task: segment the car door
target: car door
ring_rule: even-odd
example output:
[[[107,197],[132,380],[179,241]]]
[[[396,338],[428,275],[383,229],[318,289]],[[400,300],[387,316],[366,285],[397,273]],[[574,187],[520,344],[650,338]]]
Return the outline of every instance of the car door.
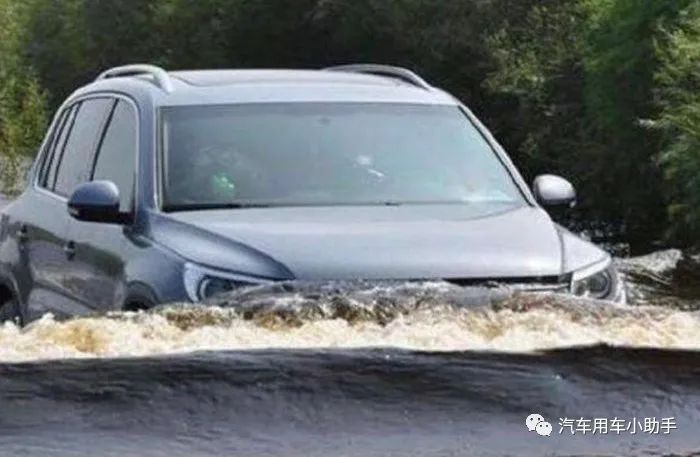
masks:
[[[69,267],[76,283],[81,285],[73,291],[84,306],[101,311],[120,308],[125,296],[126,286],[124,278],[125,255],[129,250],[128,234],[131,227],[114,224],[88,222],[72,219],[69,225],[69,241],[74,248],[74,255],[71,260]],[[91,162],[90,180],[107,180],[115,183],[120,193],[120,211],[133,214],[135,177],[137,150],[137,109],[128,99],[115,99],[95,154]]]
[[[67,110],[67,115],[52,154],[47,159],[40,174],[30,214],[25,216],[20,230],[24,231],[26,259],[32,279],[32,288],[27,300],[30,319],[48,311],[60,316],[80,314],[87,310],[77,297],[81,285],[69,267],[73,254],[73,247],[68,237],[71,219],[67,211],[66,201],[77,185],[88,180],[91,170],[90,163],[106,118],[114,102],[110,98],[99,97],[82,100],[71,105]]]
[[[61,292],[60,280],[64,262],[63,246],[67,235],[69,217],[65,210],[65,201],[47,188],[48,175],[55,172],[56,164],[59,160],[73,124],[78,105],[67,106],[59,113],[46,142],[42,162],[38,165],[37,176],[31,188],[15,201],[7,218],[13,229],[18,248],[18,261],[13,273],[18,281],[28,286],[26,293],[22,298],[28,305],[26,318],[34,319],[53,309],[53,306],[67,301]]]

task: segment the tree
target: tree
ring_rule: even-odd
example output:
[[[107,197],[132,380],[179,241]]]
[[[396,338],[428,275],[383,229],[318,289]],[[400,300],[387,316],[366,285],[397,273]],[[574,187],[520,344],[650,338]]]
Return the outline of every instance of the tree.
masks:
[[[649,121],[658,115],[658,106],[654,101],[654,75],[659,64],[654,46],[664,27],[676,27],[680,11],[692,0],[647,0],[642,8],[637,0],[586,0],[590,18],[586,36],[587,46],[584,63],[586,79],[585,92],[587,115],[598,141],[606,146],[591,164],[596,171],[596,181],[605,191],[599,194],[602,207],[608,209],[603,218],[612,219],[615,214],[622,214],[627,238],[633,244],[645,245],[662,238],[668,225],[662,172],[655,159],[663,143],[659,131],[649,127]]]
[[[694,3],[680,13],[680,25],[674,30],[665,32],[656,49],[660,65],[655,75],[655,81],[657,85],[656,100],[661,109],[656,125],[663,135],[663,147],[658,159],[668,184],[669,216],[672,222],[669,235],[688,244],[698,243],[700,239],[700,4]]]
[[[13,193],[18,190],[19,179],[28,162],[35,153],[43,135],[46,124],[45,94],[39,85],[31,68],[27,67],[23,49],[23,26],[26,12],[20,3],[10,0],[0,0],[0,163],[2,167],[1,176],[5,192]]]
[[[659,104],[655,103],[655,76],[660,63],[654,47],[663,29],[676,27],[681,12],[691,1],[649,0],[642,9],[637,0],[545,0],[534,4],[519,16],[511,16],[489,40],[498,66],[487,81],[488,87],[497,94],[510,96],[514,101],[512,110],[503,116],[508,130],[517,134],[510,137],[516,157],[527,163],[526,169],[529,176],[546,171],[555,171],[570,177],[581,191],[580,219],[598,221],[608,228],[617,231],[637,250],[643,250],[662,237],[668,226],[666,207],[667,199],[657,155],[662,146],[662,133],[650,127],[650,121],[659,115]]]

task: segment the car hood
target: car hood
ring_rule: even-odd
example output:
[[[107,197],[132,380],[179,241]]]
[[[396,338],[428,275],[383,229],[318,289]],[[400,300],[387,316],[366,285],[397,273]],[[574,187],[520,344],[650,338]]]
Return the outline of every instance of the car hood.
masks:
[[[196,242],[178,243],[178,249],[183,256],[209,266],[263,276],[286,276],[307,280],[358,279],[488,278],[516,278],[559,275],[570,269],[599,260],[603,254],[597,248],[559,229],[542,209],[533,207],[510,208],[496,213],[476,205],[421,205],[392,207],[310,207],[195,211],[168,214],[168,219],[198,231]],[[571,243],[578,258],[574,261],[565,258],[567,243]],[[212,244],[202,243],[202,237],[211,236]]]

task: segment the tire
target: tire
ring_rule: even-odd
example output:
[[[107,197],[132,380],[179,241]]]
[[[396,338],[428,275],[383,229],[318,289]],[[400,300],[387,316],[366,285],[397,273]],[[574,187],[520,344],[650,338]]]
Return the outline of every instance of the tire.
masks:
[[[16,299],[13,297],[0,304],[0,323],[8,321],[12,321],[19,325],[22,325],[22,319],[18,303]]]
[[[149,305],[143,302],[138,301],[136,302],[130,302],[125,305],[124,308],[125,311],[136,311],[147,310],[153,306]]]

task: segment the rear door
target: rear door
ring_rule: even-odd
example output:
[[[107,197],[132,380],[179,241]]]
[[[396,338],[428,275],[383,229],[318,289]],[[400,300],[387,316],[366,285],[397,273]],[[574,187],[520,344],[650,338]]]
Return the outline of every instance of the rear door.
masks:
[[[120,308],[124,300],[126,288],[124,270],[126,254],[130,249],[128,237],[131,228],[127,226],[79,221],[72,219],[69,228],[69,238],[74,247],[74,256],[69,266],[71,274],[80,285],[74,292],[84,306],[101,311]],[[136,106],[126,99],[115,99],[94,157],[91,161],[90,180],[107,180],[115,183],[120,193],[120,211],[134,213],[134,196],[137,150],[137,136],[138,120]]]
[[[27,300],[30,315],[30,319],[49,311],[59,315],[75,315],[87,310],[77,298],[82,282],[73,275],[69,267],[74,253],[68,235],[71,220],[66,207],[67,200],[77,185],[89,179],[91,170],[90,162],[108,114],[114,102],[110,98],[98,97],[81,100],[66,108],[62,125],[40,174],[38,186],[32,201],[32,211],[25,215],[20,230],[24,230],[26,241],[25,256],[32,280],[32,288]]]

